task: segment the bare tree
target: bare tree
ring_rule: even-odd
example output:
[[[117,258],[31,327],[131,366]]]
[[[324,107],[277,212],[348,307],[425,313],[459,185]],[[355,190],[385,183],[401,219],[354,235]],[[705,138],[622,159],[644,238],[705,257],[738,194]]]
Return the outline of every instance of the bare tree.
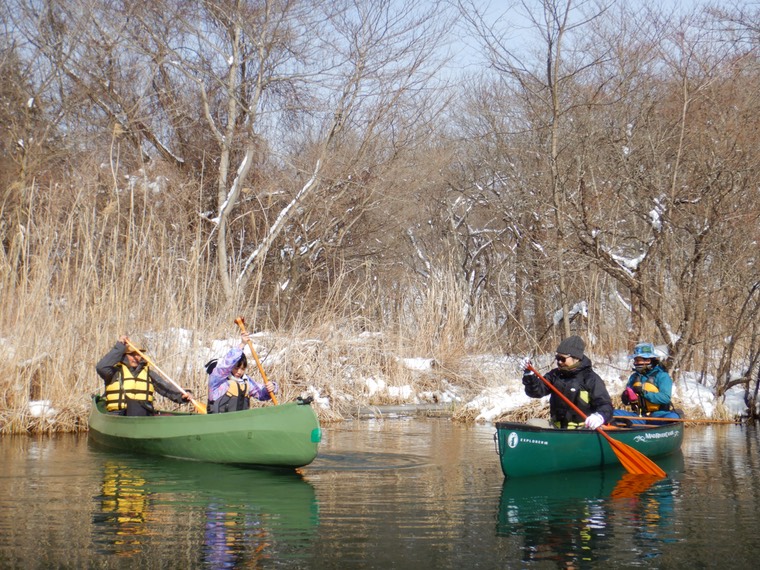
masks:
[[[554,268],[553,279],[559,296],[552,311],[560,315],[563,336],[569,336],[574,306],[569,279],[570,271],[577,270],[577,260],[569,255],[571,227],[568,222],[572,183],[577,167],[576,157],[577,144],[572,117],[575,108],[593,103],[593,91],[579,89],[579,85],[589,81],[606,55],[584,50],[583,35],[593,22],[604,14],[604,8],[590,2],[552,1],[547,0],[534,5],[522,4],[522,12],[541,48],[535,51],[521,50],[509,35],[516,32],[507,25],[512,15],[509,11],[493,24],[474,2],[459,2],[462,12],[481,41],[491,67],[501,80],[493,85],[506,98],[502,108],[512,105],[512,120],[508,130],[495,133],[494,138],[505,138],[499,147],[510,150],[503,164],[520,165],[516,171],[500,168],[502,180],[498,182],[504,194],[522,193],[523,218],[514,220],[526,239],[526,253],[538,246],[539,256],[531,255],[536,265],[526,283],[534,289],[532,296],[545,298],[544,285],[546,272],[537,275],[542,255]],[[504,217],[514,217],[507,212]]]

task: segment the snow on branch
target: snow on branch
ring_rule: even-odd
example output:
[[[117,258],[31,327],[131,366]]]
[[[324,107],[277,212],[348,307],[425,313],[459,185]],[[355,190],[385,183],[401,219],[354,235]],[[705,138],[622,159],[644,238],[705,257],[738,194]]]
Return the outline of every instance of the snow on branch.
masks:
[[[311,177],[296,195],[290,203],[286,205],[280,213],[270,229],[266,237],[255,249],[248,257],[237,279],[237,284],[241,283],[250,266],[264,253],[268,251],[284,226],[290,215],[296,206],[315,186],[319,176],[322,166],[322,160],[318,159]]]

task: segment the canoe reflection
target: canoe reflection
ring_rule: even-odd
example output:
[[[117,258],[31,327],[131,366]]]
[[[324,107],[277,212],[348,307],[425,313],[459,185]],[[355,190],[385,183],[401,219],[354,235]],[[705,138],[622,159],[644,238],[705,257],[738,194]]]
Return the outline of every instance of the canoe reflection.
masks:
[[[634,476],[620,469],[607,469],[600,471],[579,471],[536,477],[507,479],[503,483],[497,520],[497,534],[503,536],[523,536],[523,562],[554,561],[561,567],[579,567],[598,559],[601,553],[616,547],[638,550],[642,559],[660,555],[662,545],[673,532],[667,527],[672,524],[678,473],[683,470],[683,455],[679,452],[659,464],[670,475],[664,479],[648,476]]]
[[[94,497],[97,508],[93,518],[93,540],[100,553],[128,557],[150,554],[176,546],[175,539],[189,540],[203,563],[211,567],[234,567],[254,564],[270,555],[271,546],[282,536],[296,537],[300,540],[310,537],[318,523],[318,507],[313,487],[294,471],[274,472],[176,460],[103,454],[103,480],[99,495]]]

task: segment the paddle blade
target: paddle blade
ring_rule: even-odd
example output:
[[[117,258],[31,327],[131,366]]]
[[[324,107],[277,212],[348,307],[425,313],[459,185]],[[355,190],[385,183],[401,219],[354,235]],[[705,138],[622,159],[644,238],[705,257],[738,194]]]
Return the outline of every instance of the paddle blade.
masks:
[[[667,475],[657,464],[637,450],[621,442],[610,437],[605,432],[600,432],[606,437],[613,451],[625,469],[631,474],[644,475],[651,475],[663,478]]]
[[[189,399],[199,414],[207,414],[207,410],[206,405],[193,399]]]
[[[616,485],[610,496],[614,499],[631,498],[636,498],[642,493],[651,487],[654,483],[661,478],[653,475],[634,475],[630,473],[626,473]]]

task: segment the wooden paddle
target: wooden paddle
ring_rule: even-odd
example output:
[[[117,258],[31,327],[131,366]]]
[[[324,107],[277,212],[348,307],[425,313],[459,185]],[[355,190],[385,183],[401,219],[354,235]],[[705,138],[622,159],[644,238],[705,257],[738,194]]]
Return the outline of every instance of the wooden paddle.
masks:
[[[186,391],[157,366],[153,361],[142,352],[131,342],[127,339],[126,343],[131,349],[147,362],[150,367],[158,372],[163,378],[169,382],[184,395],[186,395],[199,414],[206,414],[207,412],[206,406],[202,403],[197,401],[191,397],[187,391]]]
[[[635,449],[623,443],[612,438],[600,427],[595,430],[605,438],[620,462],[627,471],[632,474],[645,475],[655,475],[661,477],[665,477],[666,473],[650,459]],[[531,371],[552,391],[557,395],[571,408],[580,416],[585,419],[587,416],[557,388],[547,380],[529,363],[526,369]]]
[[[652,423],[657,422],[674,422],[697,423],[715,423],[722,424],[741,423],[741,420],[721,420],[699,419],[672,418],[652,416],[623,416],[613,415],[612,419],[631,420],[641,420],[646,421],[650,419]]]
[[[278,406],[278,402],[273,392],[269,390],[268,386],[269,382],[259,358],[253,346],[252,342],[248,339],[248,346],[255,360],[260,373],[264,381],[267,390],[273,403]],[[234,322],[238,325],[243,334],[247,334],[243,317],[237,317]]]

